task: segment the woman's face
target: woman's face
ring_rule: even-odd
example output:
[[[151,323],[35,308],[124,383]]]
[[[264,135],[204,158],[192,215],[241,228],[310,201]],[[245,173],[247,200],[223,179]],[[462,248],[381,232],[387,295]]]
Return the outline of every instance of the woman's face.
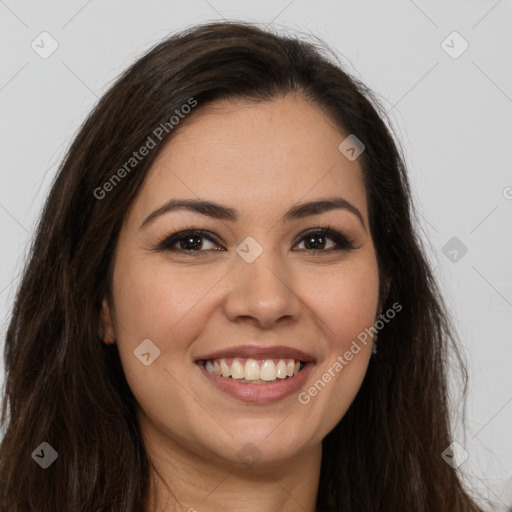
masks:
[[[377,315],[379,280],[376,257],[369,229],[365,188],[360,163],[346,158],[337,147],[346,138],[320,110],[295,95],[260,104],[222,101],[197,111],[184,121],[155,161],[122,226],[115,256],[112,305],[104,302],[103,325],[112,324],[126,378],[139,404],[138,415],[145,438],[160,450],[177,449],[198,456],[228,463],[279,462],[320,446],[320,442],[344,415],[363,381],[371,351],[371,337],[365,346],[357,337],[374,324]],[[215,202],[215,207],[161,209],[172,200]],[[206,234],[182,234],[180,239],[168,240],[170,235],[190,229],[203,230]],[[334,207],[313,206],[316,201],[340,200]],[[340,242],[331,234],[317,231],[328,227],[342,237]]]

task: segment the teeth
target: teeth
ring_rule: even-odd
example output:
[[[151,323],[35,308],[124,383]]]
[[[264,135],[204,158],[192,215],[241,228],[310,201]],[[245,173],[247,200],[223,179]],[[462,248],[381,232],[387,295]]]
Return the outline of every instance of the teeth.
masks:
[[[261,361],[253,359],[232,358],[232,359],[207,360],[204,366],[208,372],[224,377],[230,377],[238,380],[245,379],[245,381],[260,381],[269,382],[294,376],[301,370],[301,362],[290,359],[283,359],[275,360],[269,359]],[[227,364],[231,361],[231,365]]]
[[[226,363],[224,359],[221,359],[220,361],[220,365],[223,378],[224,377],[229,377],[231,374],[231,370],[227,364]]]
[[[261,380],[268,381],[272,381],[276,379],[277,378],[277,374],[276,367],[273,361],[271,360],[265,360],[261,366],[260,375]]]
[[[282,379],[283,378],[287,377],[287,366],[284,360],[280,360],[277,365],[276,367],[276,371],[277,377]]]
[[[252,359],[248,359],[245,364],[244,373],[244,378],[247,380],[258,380],[260,375],[260,369],[258,364],[256,360]]]
[[[244,377],[244,366],[236,359],[232,361],[231,370],[231,377],[234,379],[243,379]]]

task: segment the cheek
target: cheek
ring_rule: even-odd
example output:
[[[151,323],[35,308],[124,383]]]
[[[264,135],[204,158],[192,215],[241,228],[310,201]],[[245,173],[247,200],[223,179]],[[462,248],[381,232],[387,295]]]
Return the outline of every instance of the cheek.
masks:
[[[344,415],[357,394],[365,376],[371,354],[372,339],[369,328],[374,326],[378,304],[379,278],[376,264],[370,256],[367,261],[352,265],[344,270],[338,270],[328,278],[318,276],[317,284],[322,284],[323,294],[320,286],[316,287],[317,292],[311,299],[311,304],[319,322],[326,325],[323,331],[325,338],[324,357],[319,363],[315,377],[311,385],[302,396],[301,403],[316,410],[322,418],[322,436],[334,427]]]
[[[120,261],[114,276],[114,299],[116,306],[115,314],[117,326],[124,341],[130,340],[134,342],[152,336],[156,339],[163,340],[172,335],[173,329],[179,329],[180,337],[185,337],[182,329],[187,329],[187,318],[219,279],[216,272],[202,272],[200,276],[189,269],[185,271],[169,266],[151,265],[146,262],[133,262],[128,266],[128,262]]]
[[[364,377],[371,352],[372,338],[370,329],[374,326],[376,319],[378,304],[379,278],[376,266],[370,264],[357,266],[350,272],[346,274],[335,289],[336,297],[332,297],[333,306],[330,312],[332,335],[329,339],[330,367],[336,361],[341,364],[342,368],[337,364],[335,369],[344,383],[346,393],[355,395],[360,383]]]
[[[378,276],[366,275],[357,276],[355,273],[344,284],[343,288],[338,290],[337,311],[332,311],[333,324],[333,330],[339,334],[339,350],[347,350],[352,340],[356,340],[368,328],[373,326],[376,318],[378,303]]]
[[[156,264],[148,258],[123,257],[116,263],[114,278],[115,323],[118,349],[125,376],[139,403],[150,409],[153,398],[158,411],[158,399],[153,396],[155,389],[167,390],[166,402],[172,410],[186,410],[190,407],[188,394],[180,392],[180,383],[188,378],[190,363],[189,350],[195,339],[199,337],[210,317],[208,306],[211,293],[225,272],[214,269],[193,271],[189,266],[185,269],[165,263]],[[136,355],[146,353],[146,345],[158,355],[147,367]],[[148,338],[152,344],[140,345]]]
[[[310,303],[316,313],[327,326],[326,333],[332,348],[344,351],[359,334],[369,327],[374,325],[376,317],[378,304],[379,278],[377,267],[372,257],[367,260],[322,276],[319,272],[315,279],[314,295],[310,296]]]
[[[181,392],[180,382],[188,376],[185,370],[189,345],[198,335],[204,321],[197,317],[201,312],[201,301],[218,280],[206,272],[200,277],[192,272],[184,272],[166,265],[157,265],[133,258],[120,258],[116,264],[114,275],[115,324],[119,354],[126,379],[140,407],[154,420],[166,425],[174,424],[179,425],[188,417],[192,417],[194,402],[187,393]],[[151,364],[146,365],[136,356],[149,351]],[[184,413],[177,418],[171,412],[179,410]],[[148,338],[153,344],[140,345]],[[140,350],[141,345],[145,347],[144,351]]]

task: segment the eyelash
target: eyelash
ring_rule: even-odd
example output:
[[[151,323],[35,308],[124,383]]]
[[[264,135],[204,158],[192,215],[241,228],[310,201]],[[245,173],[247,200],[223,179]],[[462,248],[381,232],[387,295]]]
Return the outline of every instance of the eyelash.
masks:
[[[208,250],[192,250],[178,249],[173,247],[178,242],[192,236],[204,238],[213,243],[219,245],[213,237],[209,236],[208,232],[197,229],[190,229],[177,232],[160,240],[157,244],[154,250],[158,252],[166,251],[171,252],[180,252],[187,256],[212,251],[212,249]],[[348,239],[340,233],[327,227],[328,228],[318,228],[309,230],[304,233],[297,243],[301,243],[309,236],[320,236],[329,238],[335,242],[336,247],[327,250],[307,249],[302,249],[310,253],[328,253],[342,251],[350,251],[354,248],[353,241]]]

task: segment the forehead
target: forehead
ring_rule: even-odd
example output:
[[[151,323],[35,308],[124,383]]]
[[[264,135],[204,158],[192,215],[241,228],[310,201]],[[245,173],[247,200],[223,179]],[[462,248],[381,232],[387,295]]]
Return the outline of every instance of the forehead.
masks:
[[[234,207],[248,214],[279,213],[290,204],[338,194],[358,206],[366,216],[366,196],[361,166],[357,160],[351,162],[339,151],[338,146],[346,136],[320,108],[308,102],[300,96],[289,95],[275,100],[260,102],[222,100],[197,109],[177,127],[176,131],[157,156],[136,199],[135,209],[146,212],[174,197],[205,198]]]

